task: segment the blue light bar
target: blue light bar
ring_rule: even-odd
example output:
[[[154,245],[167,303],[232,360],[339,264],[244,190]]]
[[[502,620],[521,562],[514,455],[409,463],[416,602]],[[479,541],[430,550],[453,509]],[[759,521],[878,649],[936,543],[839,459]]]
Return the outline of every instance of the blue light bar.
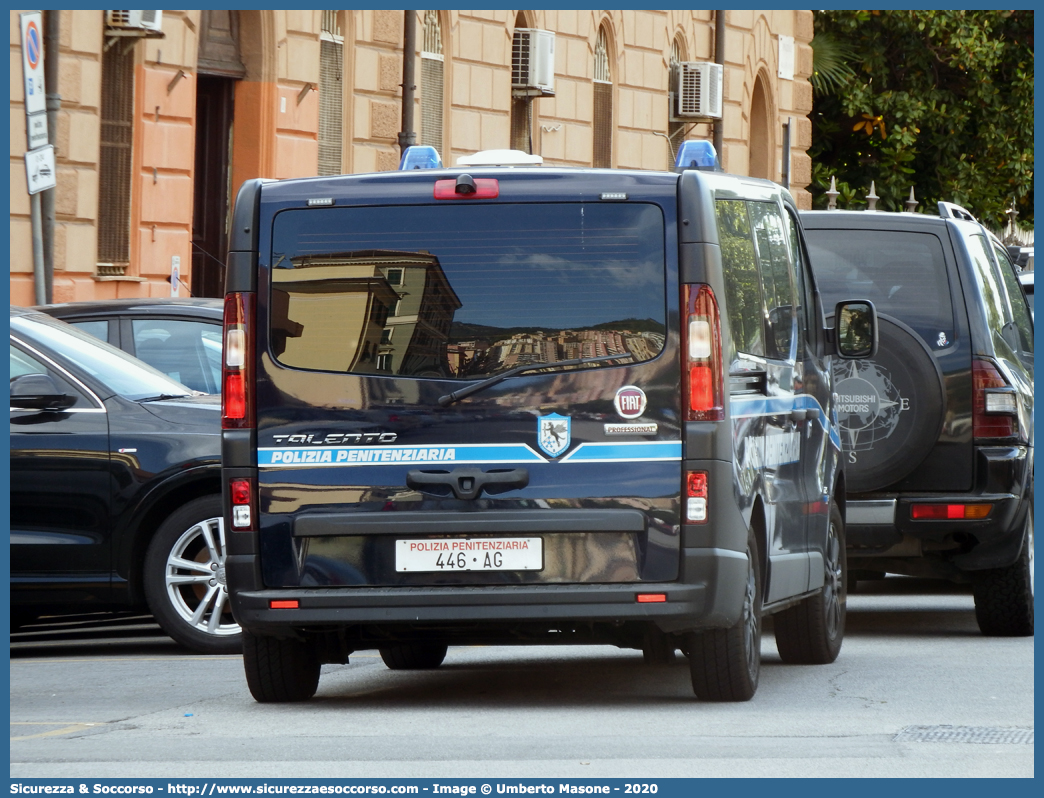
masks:
[[[410,170],[419,169],[442,168],[442,161],[436,149],[429,145],[414,145],[406,148],[403,153],[398,170]]]
[[[720,171],[721,167],[716,152],[712,143],[704,140],[689,140],[681,143],[677,152],[675,167],[679,170],[694,169],[709,171]]]

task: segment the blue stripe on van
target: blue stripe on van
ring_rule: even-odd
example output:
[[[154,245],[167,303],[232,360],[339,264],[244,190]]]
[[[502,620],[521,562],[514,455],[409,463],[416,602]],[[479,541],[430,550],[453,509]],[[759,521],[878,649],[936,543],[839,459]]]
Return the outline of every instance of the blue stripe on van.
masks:
[[[751,396],[735,397],[730,399],[730,408],[732,419],[787,414],[796,409],[819,409],[818,421],[832,443],[840,452],[841,444],[839,429],[836,419],[828,420],[825,411],[813,395],[799,394],[790,396],[768,397]]]
[[[682,441],[639,441],[637,442],[583,443],[560,460],[560,462],[629,462],[682,460]]]
[[[471,463],[543,463],[547,461],[526,444],[460,444],[455,445],[405,446],[301,447],[270,447],[258,449],[258,467],[343,467],[365,465],[435,464],[442,463],[466,464]]]

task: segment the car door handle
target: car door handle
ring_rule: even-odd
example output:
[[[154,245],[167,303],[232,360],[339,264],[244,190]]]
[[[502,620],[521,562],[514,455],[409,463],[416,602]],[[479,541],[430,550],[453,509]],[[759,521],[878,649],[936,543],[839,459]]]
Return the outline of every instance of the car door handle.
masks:
[[[450,471],[430,471],[412,470],[408,472],[406,480],[407,486],[424,493],[445,496],[451,491],[456,498],[465,500],[478,498],[484,491],[492,495],[526,487],[529,481],[528,471],[524,469],[495,469],[485,472],[477,468],[461,468]]]

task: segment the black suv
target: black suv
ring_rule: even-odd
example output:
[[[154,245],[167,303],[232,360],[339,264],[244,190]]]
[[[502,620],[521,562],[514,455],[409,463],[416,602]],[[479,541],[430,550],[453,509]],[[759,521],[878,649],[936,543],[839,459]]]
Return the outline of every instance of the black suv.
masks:
[[[802,246],[798,216],[789,193],[769,182],[688,169],[673,173],[473,165],[466,169],[432,169],[245,184],[236,201],[226,286],[223,461],[229,538],[228,579],[235,616],[244,628],[244,661],[249,688],[258,701],[303,700],[315,693],[322,662],[344,662],[355,649],[378,649],[389,668],[437,668],[453,643],[606,643],[643,650],[650,660],[687,652],[696,695],[711,700],[747,700],[757,688],[762,614],[774,613],[778,651],[787,662],[831,662],[840,650],[845,620],[844,483],[830,374],[832,358],[872,355],[877,329],[872,305],[853,301],[838,307],[838,332],[828,329]]]
[[[953,204],[939,203],[939,217],[919,214],[827,211],[801,213],[819,287],[827,300],[853,295],[870,297],[880,314],[880,349],[874,359],[834,364],[834,375],[848,478],[848,557],[854,578],[875,578],[887,573],[937,577],[974,584],[976,614],[981,632],[993,635],[1033,635],[1033,320],[1007,249],[965,210]]]

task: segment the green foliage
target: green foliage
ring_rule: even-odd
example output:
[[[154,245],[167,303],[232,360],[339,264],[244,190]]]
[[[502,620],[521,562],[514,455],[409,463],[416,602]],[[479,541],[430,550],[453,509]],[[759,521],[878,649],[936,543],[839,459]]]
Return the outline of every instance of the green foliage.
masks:
[[[862,208],[872,179],[876,184],[880,210],[902,210],[912,185],[922,209],[934,209],[937,200],[953,201],[970,209],[982,222],[1001,227],[1007,220],[1004,212],[1015,198],[1020,226],[1033,227],[1033,11],[1023,10],[914,10],[868,11],[845,10],[816,12],[813,60],[821,59],[826,41],[826,66],[813,81],[815,99],[812,117],[813,207],[825,207],[831,174],[837,177],[838,208]],[[847,76],[837,65],[838,55],[851,69]]]

